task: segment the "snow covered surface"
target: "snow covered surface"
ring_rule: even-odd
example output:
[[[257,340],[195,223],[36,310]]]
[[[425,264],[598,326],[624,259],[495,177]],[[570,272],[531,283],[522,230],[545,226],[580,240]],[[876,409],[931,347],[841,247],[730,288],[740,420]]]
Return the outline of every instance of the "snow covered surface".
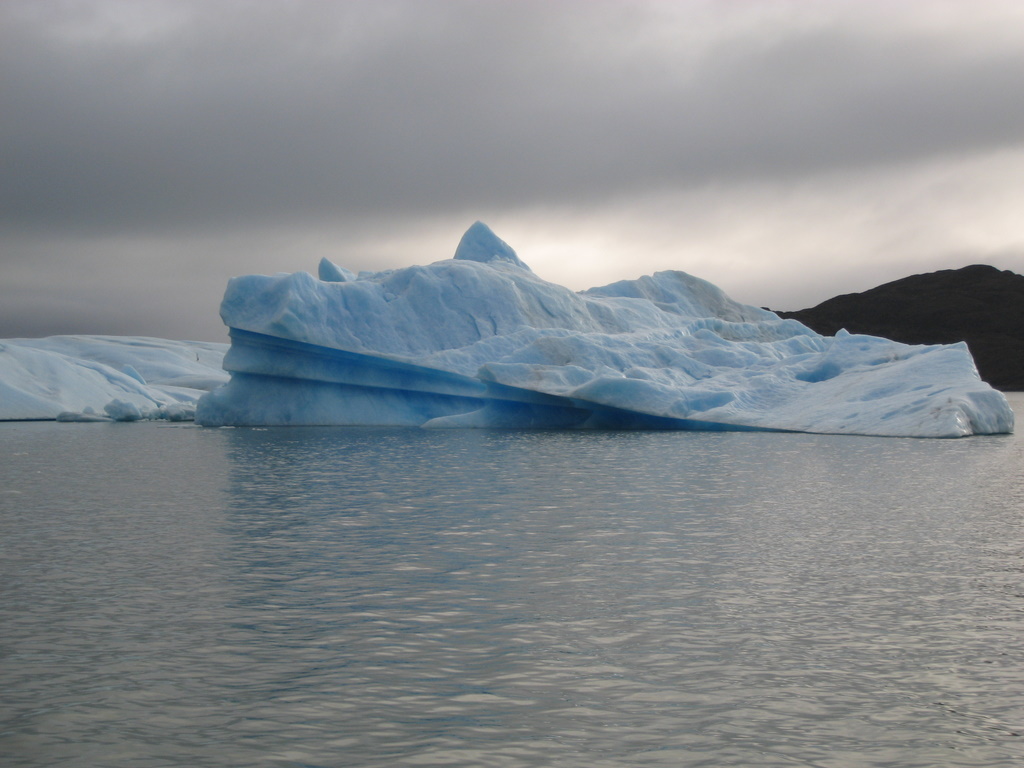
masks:
[[[452,260],[382,272],[356,274],[323,260],[317,279],[305,272],[231,279],[220,310],[233,341],[223,363],[232,380],[200,399],[195,420],[206,425],[338,424],[443,427],[756,429],[893,436],[952,437],[1013,431],[1013,414],[1004,396],[980,380],[966,345],[912,346],[857,334],[823,338],[795,320],[782,320],[769,311],[735,302],[710,283],[674,270],[577,293],[536,277],[510,247],[479,222],[466,232]]]
[[[129,421],[144,419],[191,420],[194,416],[196,403],[202,394],[227,382],[228,376],[221,366],[228,344],[172,341],[143,337],[84,336],[55,336],[39,339],[0,339],[0,420]]]

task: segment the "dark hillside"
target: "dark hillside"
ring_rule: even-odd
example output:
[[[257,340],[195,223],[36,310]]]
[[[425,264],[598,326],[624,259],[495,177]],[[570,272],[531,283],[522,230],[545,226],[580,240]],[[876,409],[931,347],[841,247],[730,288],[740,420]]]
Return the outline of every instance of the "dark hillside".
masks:
[[[781,317],[797,319],[819,333],[832,336],[843,327],[849,332],[880,336],[911,344],[934,344],[967,341],[982,378],[996,388],[1008,391],[1024,391],[1024,276],[985,265],[974,265],[958,269],[915,275],[882,285],[862,293],[837,296],[809,309],[778,313]]]

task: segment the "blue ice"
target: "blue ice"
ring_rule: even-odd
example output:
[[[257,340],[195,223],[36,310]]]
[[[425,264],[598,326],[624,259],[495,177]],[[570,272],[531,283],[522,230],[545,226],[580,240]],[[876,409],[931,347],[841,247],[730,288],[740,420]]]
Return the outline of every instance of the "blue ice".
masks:
[[[893,436],[952,437],[1013,431],[1013,414],[1004,396],[980,380],[966,345],[914,346],[842,332],[829,338],[769,311],[735,302],[712,284],[680,271],[667,271],[578,293],[539,278],[487,225],[477,222],[465,233],[452,258],[427,265],[358,275],[324,260],[316,278],[306,273],[243,276],[230,280],[220,309],[232,341],[223,363],[231,381],[198,399],[196,421],[205,425],[402,425],[421,427],[747,429]]]

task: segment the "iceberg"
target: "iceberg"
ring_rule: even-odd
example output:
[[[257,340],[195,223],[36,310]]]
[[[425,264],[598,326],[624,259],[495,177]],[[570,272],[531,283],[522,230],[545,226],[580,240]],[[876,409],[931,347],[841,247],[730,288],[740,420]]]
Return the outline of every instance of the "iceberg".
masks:
[[[733,300],[710,282],[673,270],[577,292],[540,279],[485,225],[478,221],[465,233],[452,258],[423,266],[355,274],[323,259],[317,278],[305,272],[239,276],[228,283],[220,311],[232,341],[223,363],[231,381],[199,399],[195,419],[202,425],[400,425],[436,428],[458,427],[761,430],[892,436],[949,437],[1012,432],[1014,416],[1004,396],[980,380],[966,344],[915,346],[841,331],[834,337],[821,336],[798,322]]]
[[[0,420],[119,421],[156,420],[188,421],[194,418],[196,403],[203,394],[228,382],[228,374],[223,370],[222,361],[229,345],[209,342],[184,342],[142,337],[82,336],[55,336],[38,339],[8,339],[0,341]]]

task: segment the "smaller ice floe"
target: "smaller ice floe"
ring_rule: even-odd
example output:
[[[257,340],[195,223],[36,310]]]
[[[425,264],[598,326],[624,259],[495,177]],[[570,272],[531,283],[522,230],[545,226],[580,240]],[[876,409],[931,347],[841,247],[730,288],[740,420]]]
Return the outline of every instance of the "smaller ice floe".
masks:
[[[96,413],[92,406],[86,406],[82,412],[66,411],[62,411],[57,415],[55,420],[59,422],[109,422],[114,420],[109,415]]]
[[[0,420],[55,420],[69,422],[160,420],[186,421],[194,418],[196,403],[202,395],[227,381],[228,377],[221,367],[227,344],[174,341],[143,337],[85,336],[56,336],[38,339],[12,339],[0,341]]]

